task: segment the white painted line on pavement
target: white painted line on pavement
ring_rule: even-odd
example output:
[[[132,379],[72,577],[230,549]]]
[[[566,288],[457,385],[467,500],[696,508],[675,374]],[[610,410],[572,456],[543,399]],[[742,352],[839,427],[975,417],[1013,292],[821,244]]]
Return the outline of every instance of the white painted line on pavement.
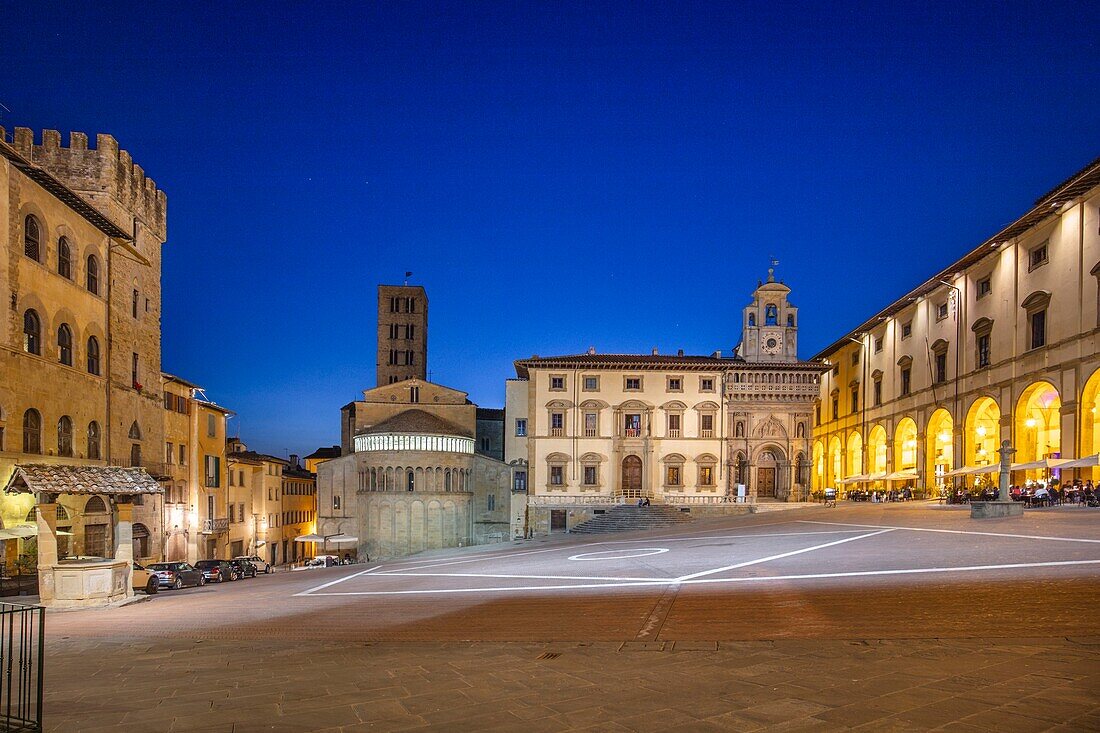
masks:
[[[893,529],[884,529],[879,531],[846,538],[827,543],[774,555],[767,557],[735,564],[711,570],[703,571],[683,576],[677,579],[682,582],[691,580],[705,576],[767,562],[822,549],[890,532]]]
[[[1025,539],[1070,542],[1095,543],[1100,545],[1100,539],[1091,539],[1041,536],[1001,533],[914,527],[861,524],[807,520],[795,520],[801,523],[805,523],[866,528],[874,528],[956,534]]]
[[[748,583],[791,580],[808,580],[876,576],[988,571],[1100,564],[1100,560],[1074,560],[1070,561],[1059,561],[954,567],[858,571],[830,573],[800,574],[730,578],[706,578],[683,581],[678,579],[656,580],[644,582],[603,583],[548,586],[528,586],[439,589],[316,593],[309,596],[371,596],[470,593],[489,593],[606,588],[622,588],[680,584],[685,585],[703,584]]]
[[[578,545],[572,545],[508,553],[485,553],[472,557],[462,559],[436,562],[410,568],[401,568],[380,573],[385,576],[398,571],[402,572],[422,569],[430,569],[449,565],[473,562],[489,559],[505,559],[527,555],[558,551],[570,551],[580,548],[602,545],[602,542],[597,542]]]
[[[622,548],[618,549],[581,553],[568,557],[567,560],[572,561],[603,561],[629,559],[644,557],[661,554],[669,552],[669,548]]]
[[[368,574],[382,567],[382,565],[378,565],[369,569],[340,578],[323,584],[311,589],[294,594],[295,597],[300,596],[306,596],[318,591],[352,579],[358,577]]]
[[[542,580],[543,579],[554,580],[601,581],[615,581],[649,583],[666,583],[670,578],[611,577],[599,576],[532,575],[524,574],[480,573],[442,573],[420,572],[415,573],[393,572],[388,572],[374,577],[428,577],[461,578],[467,577],[476,578],[504,578]]]
[[[601,544],[637,544],[659,540],[666,542],[689,541],[744,538],[745,539],[775,537],[835,534],[851,534],[862,532],[864,529],[853,529],[851,530],[837,530],[794,532],[761,533],[753,534],[712,535],[670,538],[652,537],[636,540],[616,540],[606,541]]]

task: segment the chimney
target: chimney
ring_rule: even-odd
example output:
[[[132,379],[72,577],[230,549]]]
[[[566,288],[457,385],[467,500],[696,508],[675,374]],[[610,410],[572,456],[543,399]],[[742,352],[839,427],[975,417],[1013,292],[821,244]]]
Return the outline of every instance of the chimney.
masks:
[[[677,356],[679,357],[683,357],[684,355],[684,353],[683,349],[679,349],[677,352]]]
[[[653,347],[652,352],[651,352],[653,356],[657,356],[659,353],[658,349],[657,347]]]
[[[299,460],[299,456],[296,454],[290,454],[289,459],[291,464],[291,468],[295,468],[296,469],[300,467]]]

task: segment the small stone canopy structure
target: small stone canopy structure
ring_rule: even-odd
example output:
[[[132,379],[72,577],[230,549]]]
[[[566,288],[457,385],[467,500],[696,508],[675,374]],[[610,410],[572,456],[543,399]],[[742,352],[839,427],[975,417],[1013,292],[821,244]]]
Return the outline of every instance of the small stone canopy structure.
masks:
[[[67,607],[103,605],[132,596],[133,548],[133,496],[163,494],[163,487],[142,468],[32,464],[21,464],[16,466],[5,488],[5,493],[30,493],[36,497],[35,514],[38,538],[38,567],[40,599],[43,605]],[[90,562],[59,562],[57,542],[57,497],[61,494],[106,496],[113,507],[114,558]]]

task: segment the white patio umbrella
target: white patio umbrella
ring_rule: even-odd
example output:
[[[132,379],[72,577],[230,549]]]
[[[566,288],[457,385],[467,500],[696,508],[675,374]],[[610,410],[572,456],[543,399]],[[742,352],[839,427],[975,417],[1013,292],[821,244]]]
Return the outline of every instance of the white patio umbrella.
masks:
[[[1066,464],[1071,462],[1071,459],[1051,458],[1045,458],[1035,461],[1012,464],[1009,469],[1013,471],[1041,470],[1048,470],[1062,467]]]
[[[326,537],[326,541],[338,544],[356,543],[359,541],[357,537],[351,536],[344,534]]]
[[[295,542],[322,542],[326,539],[323,536],[315,534],[308,534],[299,536],[294,539]]]
[[[1074,459],[1063,459],[1067,462],[1062,463],[1058,467],[1063,469],[1068,468],[1084,468],[1100,466],[1100,454],[1096,454]]]

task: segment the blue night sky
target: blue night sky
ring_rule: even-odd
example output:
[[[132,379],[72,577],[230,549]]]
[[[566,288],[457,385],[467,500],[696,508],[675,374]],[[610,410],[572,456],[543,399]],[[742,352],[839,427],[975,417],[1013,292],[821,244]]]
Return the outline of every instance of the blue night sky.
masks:
[[[338,442],[338,408],[375,383],[375,284],[399,282],[409,269],[431,298],[430,367],[433,380],[467,391],[479,405],[499,406],[515,358],[564,352],[728,351],[739,342],[739,314],[773,254],[801,312],[800,353],[807,357],[1026,210],[1035,199],[1100,154],[1100,5],[1083,3],[796,3],[378,3],[356,9],[349,3],[196,4],[186,15],[169,11],[168,4],[6,3],[0,28],[0,125],[112,133],[169,195],[169,239],[164,249],[163,368],[204,385],[210,398],[237,411],[240,434],[250,447],[282,455]]]

